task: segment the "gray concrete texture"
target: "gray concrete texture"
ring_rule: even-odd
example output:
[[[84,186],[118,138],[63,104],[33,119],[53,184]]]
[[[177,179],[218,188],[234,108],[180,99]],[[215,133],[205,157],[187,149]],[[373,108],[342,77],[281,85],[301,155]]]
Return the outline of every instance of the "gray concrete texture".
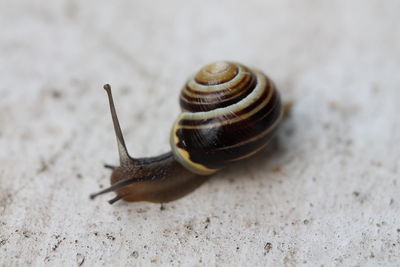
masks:
[[[400,1],[229,1],[55,1],[1,0],[0,8],[0,265],[7,266],[169,266],[333,266],[400,265],[400,146],[400,25],[399,21]],[[115,100],[129,150],[135,156],[152,156],[169,150],[169,130],[179,111],[178,94],[187,77],[205,64],[221,59],[234,60],[263,70],[276,82],[284,99],[295,102],[291,116],[283,123],[273,145],[250,160],[221,171],[193,193],[177,201],[162,205],[143,202],[106,204],[112,194],[90,201],[87,195],[109,184],[109,171],[101,166],[105,163],[118,163],[117,150],[105,94],[101,86],[107,82],[113,85]]]

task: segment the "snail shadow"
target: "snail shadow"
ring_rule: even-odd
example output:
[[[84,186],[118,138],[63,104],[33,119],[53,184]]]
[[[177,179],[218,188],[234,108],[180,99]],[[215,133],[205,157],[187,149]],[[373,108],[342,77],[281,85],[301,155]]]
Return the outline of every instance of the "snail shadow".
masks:
[[[284,157],[287,151],[282,147],[279,137],[275,137],[270,143],[267,147],[260,151],[249,159],[246,159],[234,165],[230,166],[225,169],[228,173],[237,176],[242,176],[243,179],[250,178],[254,177],[254,175],[261,166],[264,172],[267,166],[273,161],[275,162],[280,161],[279,159]],[[220,179],[226,179],[231,180],[233,176],[229,175],[216,175],[215,178]],[[271,166],[271,176],[273,171]]]

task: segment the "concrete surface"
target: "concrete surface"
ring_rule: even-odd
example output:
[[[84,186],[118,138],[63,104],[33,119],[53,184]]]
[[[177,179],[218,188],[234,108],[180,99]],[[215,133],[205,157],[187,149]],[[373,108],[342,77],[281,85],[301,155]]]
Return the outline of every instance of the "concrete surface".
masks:
[[[0,263],[4,266],[80,266],[155,265],[194,266],[332,265],[353,266],[398,265],[400,261],[400,200],[399,195],[400,145],[400,44],[399,1],[225,1],[52,1],[2,1],[0,6]],[[284,98],[295,102],[291,117],[282,125],[275,145],[249,161],[221,172],[193,193],[182,199],[162,206],[149,203],[121,203],[111,206],[106,203],[111,194],[89,202],[88,195],[109,183],[109,172],[101,164],[117,162],[117,150],[105,94],[101,87],[106,81],[113,85],[116,102],[129,150],[136,156],[148,156],[167,151],[170,126],[179,111],[177,100],[180,88],[187,77],[203,65],[219,59],[235,60],[264,70],[276,81]]]

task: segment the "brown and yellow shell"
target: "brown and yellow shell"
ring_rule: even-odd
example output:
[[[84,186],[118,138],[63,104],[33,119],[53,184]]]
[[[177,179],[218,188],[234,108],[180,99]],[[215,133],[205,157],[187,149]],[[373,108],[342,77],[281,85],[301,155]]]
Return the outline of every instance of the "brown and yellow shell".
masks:
[[[204,67],[188,80],[181,92],[180,101],[182,112],[173,125],[170,138],[172,151],[176,159],[186,168],[195,173],[203,175],[211,174],[224,167],[254,154],[266,146],[272,138],[277,127],[282,118],[283,110],[279,94],[274,84],[265,74],[237,63],[221,61],[210,64]]]

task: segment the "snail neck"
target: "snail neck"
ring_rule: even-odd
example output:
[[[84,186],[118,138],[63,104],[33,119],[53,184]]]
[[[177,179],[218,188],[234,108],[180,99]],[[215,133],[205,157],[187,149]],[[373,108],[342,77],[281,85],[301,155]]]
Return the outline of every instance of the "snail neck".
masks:
[[[136,164],[140,165],[144,165],[156,163],[160,163],[165,161],[167,162],[171,160],[172,157],[173,159],[173,154],[170,150],[169,152],[167,152],[157,156],[147,157],[138,158],[132,159],[135,163]]]

